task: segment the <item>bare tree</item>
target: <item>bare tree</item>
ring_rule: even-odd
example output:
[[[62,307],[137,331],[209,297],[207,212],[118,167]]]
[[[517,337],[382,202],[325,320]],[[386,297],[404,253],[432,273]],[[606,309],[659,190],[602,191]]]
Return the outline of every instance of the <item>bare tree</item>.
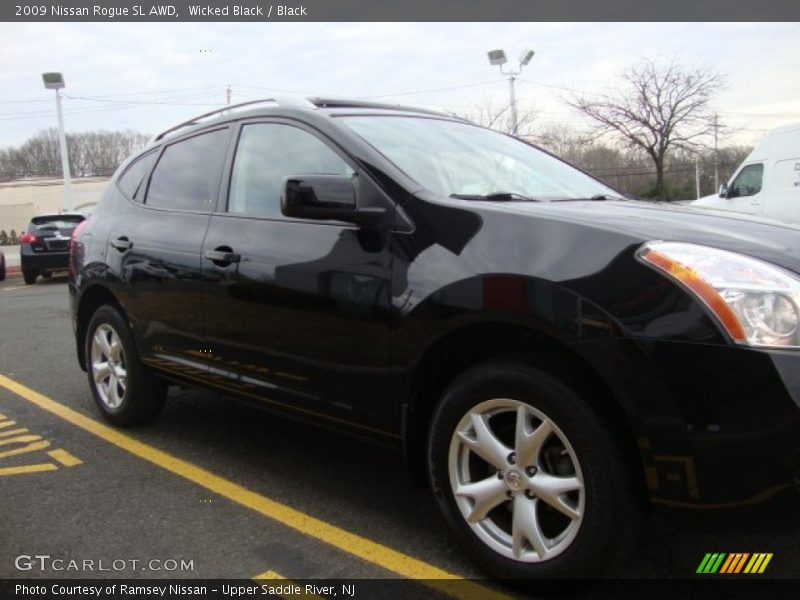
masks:
[[[674,62],[663,64],[645,61],[627,68],[622,75],[622,84],[617,92],[593,97],[575,94],[566,100],[569,105],[596,123],[596,134],[610,133],[629,147],[642,149],[652,161],[656,170],[655,197],[665,200],[664,172],[667,158],[672,148],[696,151],[703,147],[701,141],[714,127],[708,104],[714,95],[725,86],[722,75],[708,69],[685,70]]]
[[[111,175],[127,156],[145,146],[148,138],[144,134],[129,130],[120,132],[96,131],[66,134],[71,174],[77,177]],[[36,134],[19,146],[0,151],[0,180],[8,180],[26,177],[61,177],[60,149],[57,130],[49,129]]]
[[[513,134],[513,124],[510,104],[498,106],[489,101],[484,101],[464,110],[456,110],[450,111],[454,116],[461,117],[483,126],[505,133]],[[532,134],[537,115],[536,110],[531,108],[520,107],[518,102],[517,119],[518,137],[526,137]]]

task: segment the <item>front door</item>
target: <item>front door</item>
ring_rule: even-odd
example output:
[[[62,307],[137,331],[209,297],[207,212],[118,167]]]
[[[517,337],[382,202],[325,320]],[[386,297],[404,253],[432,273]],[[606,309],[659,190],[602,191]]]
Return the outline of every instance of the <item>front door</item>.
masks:
[[[333,174],[350,176],[359,195],[371,183],[358,174],[347,157],[317,133],[282,121],[245,124],[239,129],[237,147],[231,165],[226,207],[212,216],[203,247],[204,308],[209,344],[211,374],[219,387],[305,413],[346,421],[363,428],[383,430],[390,411],[381,406],[389,402],[389,288],[390,259],[388,231],[365,229],[344,222],[303,220],[284,217],[280,210],[281,185],[288,176],[303,174]]]

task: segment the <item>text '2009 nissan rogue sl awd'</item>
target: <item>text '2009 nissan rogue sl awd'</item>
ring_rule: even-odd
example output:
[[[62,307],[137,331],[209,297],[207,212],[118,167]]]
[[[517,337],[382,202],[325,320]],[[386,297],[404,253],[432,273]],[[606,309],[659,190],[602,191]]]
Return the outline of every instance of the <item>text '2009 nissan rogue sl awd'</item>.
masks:
[[[624,554],[649,507],[694,510],[788,506],[796,511],[800,445],[800,230],[746,217],[731,218],[625,199],[597,180],[527,143],[446,115],[357,101],[280,99],[204,115],[167,131],[120,167],[93,214],[73,235],[69,290],[79,361],[101,414],[120,427],[141,423],[157,415],[169,384],[197,385],[348,431],[392,442],[403,452],[413,481],[428,484],[458,544],[493,576],[505,579],[595,576]]]

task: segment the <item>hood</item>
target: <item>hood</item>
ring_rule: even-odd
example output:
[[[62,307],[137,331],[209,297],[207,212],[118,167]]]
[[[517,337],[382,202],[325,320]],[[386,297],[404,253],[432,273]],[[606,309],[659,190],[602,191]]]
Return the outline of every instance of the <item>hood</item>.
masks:
[[[489,213],[534,216],[538,218],[570,223],[617,233],[641,242],[657,240],[688,242],[715,247],[756,257],[800,273],[800,224],[785,223],[753,215],[705,209],[684,205],[675,206],[653,202],[627,201],[512,202],[484,202],[464,201],[489,217]]]

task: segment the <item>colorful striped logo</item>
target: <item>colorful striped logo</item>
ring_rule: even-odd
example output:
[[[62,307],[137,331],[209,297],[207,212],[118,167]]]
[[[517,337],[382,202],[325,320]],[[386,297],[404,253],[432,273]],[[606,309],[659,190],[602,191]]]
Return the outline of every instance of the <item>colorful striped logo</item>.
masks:
[[[759,574],[764,573],[773,556],[773,553],[706,553],[696,571],[699,574]]]

